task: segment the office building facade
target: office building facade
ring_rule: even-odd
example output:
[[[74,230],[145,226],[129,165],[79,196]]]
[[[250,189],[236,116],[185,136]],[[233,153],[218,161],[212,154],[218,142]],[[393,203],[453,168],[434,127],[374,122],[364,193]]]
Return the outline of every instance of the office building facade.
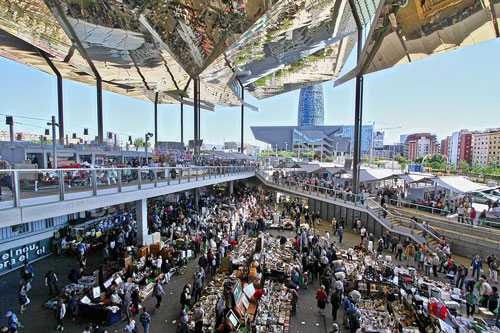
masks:
[[[301,89],[300,94],[298,108],[298,126],[322,126],[324,123],[324,98],[322,85],[318,83],[318,85],[306,87]]]
[[[361,150],[361,155],[368,155],[370,151],[371,143],[373,136],[373,125],[362,125]],[[353,151],[354,147],[354,125],[342,125],[342,136],[350,138],[351,144],[351,154]]]

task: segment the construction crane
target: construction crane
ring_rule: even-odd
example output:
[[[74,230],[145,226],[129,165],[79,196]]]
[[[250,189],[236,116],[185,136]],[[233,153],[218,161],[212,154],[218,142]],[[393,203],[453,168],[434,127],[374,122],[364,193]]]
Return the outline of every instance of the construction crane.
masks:
[[[371,165],[372,154],[373,148],[373,134],[375,130],[375,124],[391,124],[386,122],[381,122],[369,121],[369,123],[372,123],[374,128],[372,132],[372,136],[370,141],[369,158],[369,165]],[[377,129],[377,131],[390,130],[396,129],[400,129],[403,127],[399,126],[393,126],[395,127],[390,127]],[[394,158],[395,151],[395,147],[394,146],[393,157]]]

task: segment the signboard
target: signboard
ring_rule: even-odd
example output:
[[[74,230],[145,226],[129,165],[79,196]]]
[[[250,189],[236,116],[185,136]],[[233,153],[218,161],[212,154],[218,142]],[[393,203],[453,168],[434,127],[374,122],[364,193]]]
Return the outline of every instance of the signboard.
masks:
[[[49,239],[45,239],[19,247],[14,248],[9,250],[0,252],[0,274],[2,274],[22,266],[26,260],[30,262],[51,253],[51,238],[47,238]]]
[[[353,163],[352,159],[345,159],[344,165],[344,169],[347,170],[351,170],[352,166],[352,161]]]

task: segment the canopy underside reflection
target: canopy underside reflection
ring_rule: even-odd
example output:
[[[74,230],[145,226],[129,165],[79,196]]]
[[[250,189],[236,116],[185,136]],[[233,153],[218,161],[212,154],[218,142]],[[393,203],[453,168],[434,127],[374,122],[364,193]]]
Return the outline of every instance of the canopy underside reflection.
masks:
[[[0,2],[0,55],[53,74],[37,49],[46,53],[65,78],[91,85],[101,78],[104,89],[143,100],[154,101],[157,94],[159,103],[179,103],[193,98],[194,91],[190,81],[200,78],[200,97],[205,107],[242,105],[240,83],[256,98],[261,99],[330,80],[337,79],[357,39],[353,14],[347,0],[216,0],[207,2],[200,0],[106,0],[11,0]],[[359,73],[370,73],[498,37],[497,17],[500,12],[500,0],[430,0],[386,1],[383,7],[380,0],[360,0],[354,2],[354,10],[368,33],[360,65],[337,82],[343,82]]]
[[[406,6],[402,7],[398,1],[386,1],[380,16],[375,22],[364,48],[359,66],[335,82],[338,85],[355,77],[358,73],[367,74],[462,48],[499,37],[498,24],[500,9],[500,0],[486,0],[482,1],[470,0],[409,0]]]

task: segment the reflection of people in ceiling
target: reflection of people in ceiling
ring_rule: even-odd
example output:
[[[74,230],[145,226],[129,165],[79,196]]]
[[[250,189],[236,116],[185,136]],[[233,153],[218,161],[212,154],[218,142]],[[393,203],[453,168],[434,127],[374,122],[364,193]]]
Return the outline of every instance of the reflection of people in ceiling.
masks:
[[[414,1],[410,1],[406,7],[400,7],[397,11],[397,22],[398,26],[401,30],[402,34],[407,40],[420,38],[424,35],[429,35],[436,31],[455,24],[465,19],[471,15],[481,10],[482,8],[479,2],[475,0],[463,0],[459,1],[455,0],[418,0]],[[416,5],[417,1],[419,2],[420,6]]]

